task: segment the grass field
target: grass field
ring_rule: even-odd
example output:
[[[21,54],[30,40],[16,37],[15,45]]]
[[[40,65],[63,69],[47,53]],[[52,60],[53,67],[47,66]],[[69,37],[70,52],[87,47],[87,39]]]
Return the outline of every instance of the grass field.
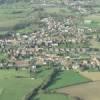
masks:
[[[100,26],[100,14],[94,14],[96,15],[92,14],[94,15],[90,15],[84,18],[85,20],[89,20],[93,21],[89,24],[86,24],[86,26],[93,28],[99,28]]]
[[[66,86],[73,85],[86,82],[90,81],[86,78],[80,75],[80,74],[73,71],[63,71],[65,72],[61,72],[56,78],[54,82],[53,80],[53,83],[49,86],[48,87],[49,90],[54,89],[60,88],[58,90],[62,87]],[[46,94],[47,93],[40,93],[36,96],[35,100],[74,100],[74,98],[71,98],[73,97],[67,95],[66,93],[66,95],[62,94],[57,94],[53,93],[55,94],[50,93]]]
[[[14,31],[14,27],[18,24],[20,24],[24,21],[26,20],[29,21],[31,20],[28,20],[28,16],[32,10],[31,5],[28,3],[23,3],[22,1],[17,3],[11,4],[6,5],[8,4],[6,4],[0,5],[0,32],[1,34],[7,31]],[[27,31],[29,30],[24,29]]]
[[[41,17],[37,14],[40,12],[38,8],[38,10],[33,10],[35,9],[30,2],[25,3],[22,1],[21,1],[17,3],[9,4],[8,5],[6,4],[0,5],[0,34],[4,34],[4,33],[9,31],[13,31],[21,33],[25,33],[32,32],[37,29],[39,30],[40,27],[36,24],[33,23],[35,22],[32,22],[34,19],[35,18]],[[56,13],[57,15],[64,16],[68,15],[73,14],[69,8],[65,7],[66,8],[62,7],[64,8],[57,7],[51,8],[53,7],[47,7],[49,8],[44,8],[43,12],[42,10],[41,13],[42,15],[46,13],[47,15],[51,15]],[[15,26],[23,23],[24,22],[26,21],[26,25],[28,23],[30,23],[30,25],[20,29],[15,30]]]
[[[68,15],[72,14],[70,9],[66,7],[62,8],[64,7],[61,8],[57,7],[52,8],[50,6],[49,8],[45,8],[45,10],[46,12],[51,14],[55,13],[61,15]]]
[[[69,94],[71,97],[78,97],[83,100],[99,100],[100,98],[100,94],[99,96],[100,90],[100,85],[99,87],[100,83],[100,73],[98,72],[80,72],[81,75],[88,78],[89,79],[93,81],[94,82],[84,83],[86,84],[75,85],[71,86],[58,89],[56,91],[59,93]]]
[[[87,20],[97,21],[98,22],[99,21],[100,23],[100,14],[94,14],[96,15],[92,14],[94,15],[90,15],[84,18]]]
[[[37,78],[33,80],[33,79],[30,78],[30,75],[28,71],[24,71],[20,70],[19,71],[11,70],[0,70],[0,100],[22,100],[25,95],[36,87],[42,83],[44,79],[48,77],[48,76],[51,71],[52,70],[46,70],[39,73],[38,72]],[[17,78],[20,77],[22,78]]]
[[[62,72],[56,77],[54,82],[47,88],[50,89],[54,89],[63,87],[72,85],[82,83],[90,81],[86,78],[80,75],[80,74],[73,71],[65,71],[63,72]]]

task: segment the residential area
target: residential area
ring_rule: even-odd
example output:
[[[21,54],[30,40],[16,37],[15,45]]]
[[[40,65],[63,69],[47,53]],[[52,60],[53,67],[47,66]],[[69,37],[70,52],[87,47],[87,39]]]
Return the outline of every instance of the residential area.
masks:
[[[15,1],[9,0],[4,2],[1,0],[0,3],[0,45],[0,100],[50,100],[52,97],[52,100],[99,100],[100,96],[98,94],[94,95],[94,91],[97,90],[99,94],[100,89],[99,83],[100,79],[100,4],[99,0],[95,1],[96,0],[28,0],[24,0],[20,1],[14,0]],[[95,89],[94,86],[98,86]],[[11,89],[8,87],[12,87]],[[93,89],[90,88],[93,87]]]

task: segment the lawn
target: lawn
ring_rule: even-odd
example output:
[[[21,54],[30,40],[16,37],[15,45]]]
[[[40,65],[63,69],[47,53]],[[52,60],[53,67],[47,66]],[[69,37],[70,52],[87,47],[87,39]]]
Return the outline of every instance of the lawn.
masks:
[[[88,79],[82,76],[78,73],[73,71],[62,71],[64,72],[60,72],[58,76],[55,78],[54,82],[52,82],[52,83],[48,88],[48,89],[52,89],[61,88],[61,87],[73,85],[82,83],[90,81]]]
[[[50,71],[51,73],[51,70],[45,70],[37,74],[37,78],[35,79],[31,79],[30,76],[29,71],[25,70],[22,70],[16,71],[12,69],[13,70],[0,70],[0,100],[22,100],[26,94],[27,94],[31,91],[36,87],[38,86],[43,82],[44,78],[46,78],[49,74]],[[42,75],[43,77],[40,76]]]

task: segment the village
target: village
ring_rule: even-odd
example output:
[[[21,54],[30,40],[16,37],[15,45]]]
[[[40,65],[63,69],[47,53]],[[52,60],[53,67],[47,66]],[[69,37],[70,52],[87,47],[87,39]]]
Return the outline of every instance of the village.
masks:
[[[38,31],[34,31],[33,33],[24,34],[16,33],[7,33],[6,35],[0,36],[0,55],[1,53],[3,57],[4,56],[0,61],[0,67],[1,69],[6,67],[9,68],[15,67],[16,68],[21,68],[25,67],[26,68],[38,65],[44,65],[48,63],[49,62],[56,62],[61,64],[64,68],[65,69],[77,69],[81,68],[85,69],[94,68],[99,69],[100,65],[100,59],[98,54],[100,50],[100,49],[96,48],[91,48],[91,43],[89,42],[93,39],[98,40],[98,35],[96,36],[91,36],[86,34],[89,33],[95,33],[99,31],[98,29],[93,29],[89,27],[83,26],[85,27],[79,27],[81,26],[85,23],[88,24],[92,23],[91,20],[79,20],[79,17],[71,15],[70,16],[64,17],[64,16],[60,18],[53,16],[51,16],[41,19],[41,23],[45,25]],[[62,66],[61,69],[63,69]]]
[[[5,15],[8,14],[12,14],[7,17],[8,26],[4,23],[2,26],[0,23],[0,80],[2,80],[2,83],[0,83],[0,100],[5,100],[8,98],[12,98],[8,100],[51,100],[51,96],[53,100],[96,100],[95,97],[98,100],[99,96],[94,96],[94,92],[91,87],[93,86],[94,90],[96,89],[94,85],[97,84],[98,88],[97,90],[99,94],[99,90],[100,70],[100,4],[94,0],[35,0],[29,0],[31,1],[24,0],[10,5],[10,3],[1,5],[1,9],[5,12],[0,11],[0,13]],[[17,20],[13,24],[8,21],[10,20],[14,21],[13,17]],[[7,97],[3,95],[3,94],[7,94]],[[15,83],[18,88],[15,88]],[[12,87],[11,90],[8,87]],[[3,87],[3,82],[5,83]],[[7,90],[8,94],[5,92]],[[8,11],[4,10],[9,9]],[[87,92],[90,90],[91,92]],[[9,25],[12,24],[12,26]],[[9,91],[8,93],[9,89],[11,93]]]

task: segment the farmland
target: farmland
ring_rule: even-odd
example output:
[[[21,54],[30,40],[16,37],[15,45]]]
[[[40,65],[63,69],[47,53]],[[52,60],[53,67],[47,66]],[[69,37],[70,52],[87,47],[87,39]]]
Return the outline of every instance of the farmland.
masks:
[[[86,83],[90,81],[90,80],[86,78],[75,72],[71,71],[63,71],[65,72],[61,72],[60,74],[57,74],[57,78],[55,75],[55,79],[52,80],[52,82],[50,82],[50,86],[49,84],[46,89],[47,91],[46,93],[45,89],[43,92],[43,90],[39,92],[38,93],[32,100],[36,100],[34,99],[38,100],[36,99],[43,100],[47,100],[51,99],[56,100],[62,100],[60,99],[65,100],[73,100],[75,99],[71,96],[66,94],[67,95],[64,94],[56,93],[56,90],[66,86],[76,85],[82,83]]]
[[[34,79],[30,78],[30,75],[28,71],[27,70],[21,71],[23,70],[16,71],[12,69],[13,70],[0,70],[0,100],[21,100],[21,99],[23,100],[25,96],[26,95],[36,87],[40,85],[43,81],[43,79],[45,79],[49,73],[51,71],[47,70],[43,71],[43,74],[41,73],[38,74],[38,78],[36,79]],[[42,74],[42,78],[41,76]]]
[[[60,94],[44,94],[40,93],[42,94],[37,95],[35,99],[44,100],[52,100],[50,99],[55,100],[72,100],[72,98],[66,95]]]
[[[87,72],[81,72],[81,75],[88,78],[89,79],[93,81],[99,81],[100,79],[100,72],[94,71],[96,72],[89,72],[85,71]]]
[[[88,79],[80,75],[79,73],[71,71],[65,71],[60,73],[59,72],[59,76],[58,74],[57,76],[54,80],[54,82],[47,88],[50,89],[54,89],[63,87],[73,85],[82,83],[90,81]]]
[[[75,86],[68,87],[66,88],[58,89],[59,94],[60,93],[64,93],[69,94],[69,95],[74,97],[78,97],[83,100],[99,100],[100,96],[99,94],[100,92],[100,85],[99,87],[100,82],[98,81],[96,82],[92,82],[87,84],[83,84]]]
[[[100,84],[100,36],[100,4],[99,0],[96,3],[92,0],[0,0],[0,100],[82,100],[99,100],[100,88],[99,84]]]
[[[20,72],[16,73],[15,71],[0,71],[0,90],[2,90],[0,94],[0,99],[3,100],[10,98],[8,99],[10,100],[14,100],[12,99],[17,100],[19,100],[24,97],[25,94],[31,90],[31,88],[37,86],[39,84],[39,80],[35,80],[37,81],[33,82],[35,81],[28,78],[30,76],[26,73],[28,72]],[[21,78],[17,79],[16,76],[16,75],[28,77],[27,78],[23,78],[19,79]],[[23,85],[24,83],[24,87]],[[33,84],[34,83],[34,86]]]
[[[80,72],[81,75],[88,78],[89,79],[93,81],[94,82],[84,83],[86,84],[75,85],[67,87],[61,88],[56,91],[59,93],[64,93],[68,94],[73,97],[79,97],[80,99],[87,100],[99,100],[100,96],[99,94],[100,90],[99,83],[100,85],[100,73],[98,72],[89,72],[85,71],[87,72]]]
[[[9,31],[16,31],[15,28],[17,24],[19,24],[24,23],[22,22],[28,19],[27,15],[32,11],[31,9],[31,5],[30,8],[28,3],[19,2],[19,3],[10,4],[8,5],[4,4],[0,6],[0,33],[2,34]]]

